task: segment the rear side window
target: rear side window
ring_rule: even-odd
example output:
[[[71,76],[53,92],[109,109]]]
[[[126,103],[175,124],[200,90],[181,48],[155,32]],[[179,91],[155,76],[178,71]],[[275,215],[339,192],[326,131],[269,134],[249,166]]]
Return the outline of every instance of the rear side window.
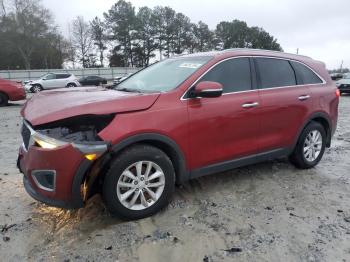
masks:
[[[251,83],[250,64],[248,58],[233,58],[235,59],[230,59],[220,63],[212,69],[201,78],[200,82],[205,81],[212,81],[221,83],[223,86],[223,92],[226,93],[242,91],[251,90]]]
[[[260,80],[260,88],[271,88],[276,87],[291,86],[296,85],[296,79],[294,71],[290,64],[287,60],[268,58],[255,58],[256,66],[257,64]]]
[[[70,77],[70,74],[57,74],[57,79],[64,79]]]
[[[304,65],[300,63],[292,61],[291,62],[291,63],[296,73],[298,84],[318,84],[323,82],[313,71]]]

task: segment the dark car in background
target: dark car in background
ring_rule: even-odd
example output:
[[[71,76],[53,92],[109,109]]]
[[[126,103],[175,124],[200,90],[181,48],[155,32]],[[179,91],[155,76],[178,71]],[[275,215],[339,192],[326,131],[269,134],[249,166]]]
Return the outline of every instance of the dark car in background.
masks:
[[[342,79],[339,79],[336,83],[336,85],[340,92],[340,94],[346,93],[350,93],[350,73],[345,73],[347,74],[344,74]]]
[[[97,76],[87,76],[80,78],[79,81],[82,86],[98,86],[102,84],[107,84],[107,80],[104,78]]]
[[[338,80],[342,78],[343,78],[343,74],[341,73],[334,73],[330,74],[332,80]]]
[[[16,82],[3,79],[0,78],[0,107],[2,106],[6,106],[8,103],[8,101],[13,101],[24,100],[26,97],[26,93],[21,83]]]

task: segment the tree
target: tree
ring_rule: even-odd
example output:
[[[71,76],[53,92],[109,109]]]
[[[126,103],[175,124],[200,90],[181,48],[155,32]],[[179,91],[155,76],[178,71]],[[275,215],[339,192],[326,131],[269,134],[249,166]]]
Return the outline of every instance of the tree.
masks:
[[[209,29],[208,25],[201,21],[199,21],[198,24],[192,24],[192,30],[193,34],[192,39],[192,43],[190,46],[190,53],[192,53],[195,51],[201,52],[208,51],[214,49],[215,45],[214,40],[214,32],[213,32]]]
[[[219,45],[219,49],[238,48],[259,48],[282,51],[282,49],[275,38],[271,36],[265,31],[261,28],[255,27],[249,28],[245,22],[237,20],[233,20],[232,22],[228,22],[224,21],[219,23],[216,28],[215,34]]]
[[[256,27],[251,27],[248,34],[249,43],[249,48],[262,49],[273,50],[282,51],[281,45],[277,43],[277,39],[276,39],[268,33],[262,28]]]
[[[129,66],[133,66],[134,64],[133,54],[132,50],[135,33],[135,25],[136,19],[135,12],[134,8],[131,3],[123,0],[119,0],[116,4],[114,4],[108,12],[104,14],[105,19],[107,24],[110,29],[109,36],[110,40],[116,40],[116,48],[114,48],[113,52],[121,52],[125,58],[123,63]]]
[[[151,58],[155,56],[154,51],[156,51],[158,47],[158,44],[156,40],[156,30],[154,17],[152,9],[145,7],[141,7],[138,12],[136,16],[136,32],[135,36],[136,40],[134,44],[133,52],[135,53],[135,57],[134,61],[135,65],[141,67],[148,66]]]
[[[73,35],[72,36],[73,44],[77,50],[77,54],[84,68],[88,67],[89,57],[90,54],[92,50],[92,46],[91,29],[89,23],[86,22],[83,17],[79,16],[77,18],[73,20],[72,27],[72,31]]]
[[[158,6],[153,9],[154,17],[156,34],[156,38],[157,38],[160,57],[162,59],[164,49],[166,51],[164,55],[167,57],[169,57],[173,50],[173,43],[175,35],[175,17],[176,13],[173,9],[169,7],[164,7]]]
[[[0,16],[0,68],[5,69],[20,69],[45,68],[51,65],[57,67],[62,66],[64,56],[56,43],[58,39],[62,40],[62,37],[54,25],[50,11],[44,8],[39,0],[10,0],[6,2],[2,0],[0,3],[0,8],[2,16]],[[48,60],[56,62],[49,63]]]
[[[191,33],[192,27],[191,21],[188,17],[181,13],[178,13],[175,15],[173,31],[174,29],[174,38],[172,44],[172,49],[173,53],[177,54],[181,54],[189,48],[189,43],[190,43],[193,36]]]
[[[99,54],[99,58],[101,67],[105,66],[104,65],[104,52],[107,48],[106,43],[106,38],[104,30],[105,26],[105,24],[97,17],[95,17],[91,22],[90,24],[91,28],[91,32],[94,45],[97,47]]]

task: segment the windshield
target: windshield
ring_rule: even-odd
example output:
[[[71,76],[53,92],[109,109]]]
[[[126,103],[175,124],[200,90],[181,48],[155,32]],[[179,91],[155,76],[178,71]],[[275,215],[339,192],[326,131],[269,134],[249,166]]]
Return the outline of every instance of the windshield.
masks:
[[[174,89],[207,62],[213,58],[209,56],[201,57],[187,57],[171,58],[155,64],[131,76],[117,86],[117,89],[132,90],[136,90],[142,92],[165,92]]]

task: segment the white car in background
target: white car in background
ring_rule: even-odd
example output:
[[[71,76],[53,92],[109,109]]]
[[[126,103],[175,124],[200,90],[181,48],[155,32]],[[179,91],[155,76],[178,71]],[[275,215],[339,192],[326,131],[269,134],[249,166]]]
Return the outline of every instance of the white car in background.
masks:
[[[26,92],[27,91],[29,91],[35,93],[39,92],[43,90],[54,89],[58,88],[71,87],[76,87],[81,86],[81,85],[78,80],[73,74],[63,73],[49,73],[39,78],[41,79],[30,81],[25,85]]]
[[[344,74],[342,79],[338,80],[336,83],[336,85],[340,92],[340,94],[346,93],[350,93],[350,73],[345,73],[347,74]]]

